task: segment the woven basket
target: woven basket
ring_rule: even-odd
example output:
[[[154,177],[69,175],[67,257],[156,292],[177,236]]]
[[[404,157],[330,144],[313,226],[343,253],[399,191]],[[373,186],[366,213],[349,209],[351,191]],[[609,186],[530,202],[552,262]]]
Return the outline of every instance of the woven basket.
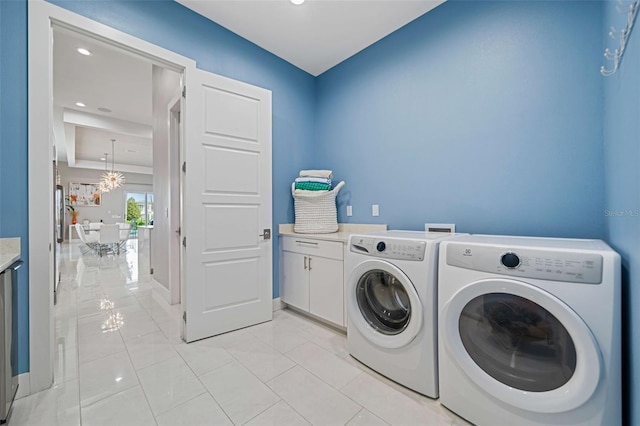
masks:
[[[295,194],[295,183],[292,184],[292,194],[294,199],[295,217],[294,232],[299,233],[332,233],[338,230],[336,201],[336,197],[339,191],[345,182],[341,181],[332,191],[317,191],[300,194]]]

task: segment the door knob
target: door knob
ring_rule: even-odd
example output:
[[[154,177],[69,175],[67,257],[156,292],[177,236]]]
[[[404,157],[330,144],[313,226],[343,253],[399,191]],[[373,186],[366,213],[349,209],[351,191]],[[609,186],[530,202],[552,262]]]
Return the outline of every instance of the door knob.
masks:
[[[264,229],[263,232],[263,234],[260,234],[259,237],[263,237],[266,241],[267,240],[271,239],[271,230],[269,229]]]

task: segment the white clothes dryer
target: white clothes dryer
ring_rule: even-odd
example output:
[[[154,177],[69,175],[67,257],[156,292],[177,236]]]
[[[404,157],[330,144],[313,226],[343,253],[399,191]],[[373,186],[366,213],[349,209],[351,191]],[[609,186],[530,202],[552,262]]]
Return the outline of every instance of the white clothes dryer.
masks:
[[[380,233],[361,235],[351,235],[346,261],[349,274],[346,286],[346,295],[348,316],[347,339],[350,354],[364,364],[383,375],[415,391],[433,398],[438,397],[436,320],[437,316],[436,299],[438,246],[441,241],[451,238],[451,234],[404,231],[386,231]]]
[[[588,240],[472,235],[441,243],[440,249],[438,298],[439,310],[439,370],[441,403],[470,422],[480,425],[621,425],[620,304],[620,256],[601,240]]]

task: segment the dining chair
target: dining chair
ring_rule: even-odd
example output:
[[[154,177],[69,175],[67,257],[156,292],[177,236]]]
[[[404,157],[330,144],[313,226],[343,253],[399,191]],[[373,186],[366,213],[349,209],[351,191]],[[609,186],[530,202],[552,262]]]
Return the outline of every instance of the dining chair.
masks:
[[[97,251],[98,247],[98,239],[96,235],[88,234],[90,235],[86,235],[84,226],[82,224],[76,223],[75,228],[79,238],[84,245],[89,249],[86,250],[81,249],[82,254],[86,254],[89,251]]]
[[[126,245],[130,237],[131,229],[131,225],[127,223],[118,223],[119,226],[120,240],[119,244],[121,249],[126,249]]]
[[[99,238],[99,255],[102,256],[103,251],[110,250],[120,253],[120,230],[119,225],[115,224],[104,224],[100,227]]]

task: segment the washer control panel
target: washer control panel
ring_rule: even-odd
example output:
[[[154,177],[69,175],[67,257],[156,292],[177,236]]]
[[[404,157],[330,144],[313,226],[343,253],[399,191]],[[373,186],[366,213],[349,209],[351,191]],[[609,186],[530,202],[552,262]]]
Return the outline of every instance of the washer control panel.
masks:
[[[350,251],[353,252],[372,256],[380,258],[416,261],[423,261],[426,248],[426,241],[413,240],[407,239],[385,239],[387,238],[359,236],[360,237],[352,237],[350,241]]]
[[[447,246],[446,259],[447,264],[468,269],[518,277],[590,284],[600,284],[602,279],[603,258],[598,254],[557,250],[518,247],[514,249],[508,247],[490,246],[480,246],[471,244],[450,242]]]

